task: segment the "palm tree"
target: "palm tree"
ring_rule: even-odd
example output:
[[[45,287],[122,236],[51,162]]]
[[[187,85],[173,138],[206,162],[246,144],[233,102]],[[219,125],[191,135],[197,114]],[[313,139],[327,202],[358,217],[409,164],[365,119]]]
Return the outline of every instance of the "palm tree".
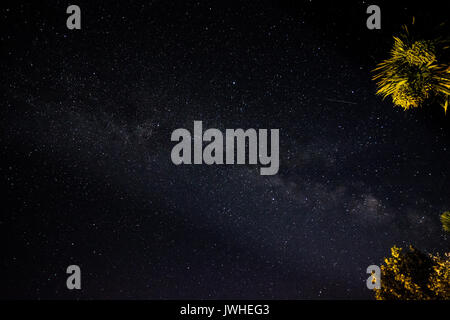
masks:
[[[403,33],[396,37],[394,35],[394,44],[390,54],[390,58],[378,64],[374,70],[375,74],[372,79],[377,81],[378,90],[377,94],[381,95],[385,98],[391,96],[394,104],[400,106],[405,110],[418,107],[422,105],[431,98],[435,98],[446,112],[449,104],[450,86],[450,67],[447,62],[439,61],[441,58],[438,53],[450,48],[449,41],[439,39],[433,40],[413,40],[408,31],[407,27],[403,25]]]
[[[450,232],[450,211],[447,211],[443,213],[440,218],[442,223],[443,228],[446,232]]]

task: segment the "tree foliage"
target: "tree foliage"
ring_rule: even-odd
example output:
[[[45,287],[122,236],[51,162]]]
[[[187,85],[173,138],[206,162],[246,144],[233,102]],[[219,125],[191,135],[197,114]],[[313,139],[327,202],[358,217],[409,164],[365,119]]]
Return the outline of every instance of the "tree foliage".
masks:
[[[385,259],[385,264],[381,266],[381,289],[375,290],[375,296],[377,300],[421,300],[450,299],[450,253],[445,254],[444,257],[437,255],[426,254],[411,246],[406,250],[394,246],[391,250],[391,256]]]
[[[450,232],[450,211],[445,211],[441,216],[441,220],[443,228],[446,232]]]
[[[439,40],[413,40],[408,31],[407,27],[403,26],[403,33],[399,36],[394,38],[394,44],[390,54],[390,58],[379,63],[374,70],[375,74],[372,80],[377,80],[378,89],[377,94],[381,95],[385,98],[390,95],[394,103],[406,110],[421,106],[423,103],[431,98],[436,98],[446,112],[449,104],[450,88],[450,66],[445,62],[440,60],[439,52],[450,49],[447,41]]]

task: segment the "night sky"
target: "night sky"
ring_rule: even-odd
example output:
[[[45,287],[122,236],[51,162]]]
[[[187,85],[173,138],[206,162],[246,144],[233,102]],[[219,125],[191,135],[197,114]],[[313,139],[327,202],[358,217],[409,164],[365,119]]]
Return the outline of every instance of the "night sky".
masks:
[[[0,298],[57,299],[372,299],[374,293],[366,288],[366,268],[372,264],[381,265],[393,245],[404,246],[411,244],[429,253],[448,251],[449,241],[440,224],[439,215],[450,208],[450,117],[437,105],[406,112],[376,95],[371,71],[378,62],[388,57],[393,35],[415,15],[417,32],[434,36],[435,27],[448,20],[448,11],[432,2],[414,7],[406,0],[393,5],[378,1],[382,14],[382,30],[367,30],[367,1],[348,3],[310,1],[254,1],[248,2],[166,1],[124,2],[76,1],[82,11],[82,30],[67,30],[66,25],[68,2],[59,1],[43,4],[1,4],[1,122],[0,129],[2,202],[0,219],[1,251]],[[171,132],[177,128],[193,129],[193,120],[202,120],[204,128],[280,129],[280,170],[276,176],[260,176],[258,165],[174,165],[170,160]],[[66,267],[74,263],[82,267],[82,290],[66,290]]]

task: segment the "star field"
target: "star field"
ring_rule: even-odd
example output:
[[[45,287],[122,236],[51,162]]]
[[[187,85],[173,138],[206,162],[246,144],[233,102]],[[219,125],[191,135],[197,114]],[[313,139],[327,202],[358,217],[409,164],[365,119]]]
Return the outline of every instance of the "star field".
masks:
[[[147,3],[132,1],[128,4],[78,2],[82,10],[82,30],[70,31],[65,26],[65,3],[40,5],[18,4],[2,9],[1,14],[9,29],[2,31],[2,76],[1,181],[5,188],[0,229],[5,238],[1,266],[6,277],[1,295],[14,298],[189,299],[368,299],[374,295],[365,287],[367,265],[381,264],[391,247],[413,244],[424,251],[438,252],[448,248],[448,238],[441,229],[438,215],[449,208],[449,121],[441,113],[424,110],[403,111],[376,96],[370,70],[389,51],[392,35],[414,14],[426,24],[432,14],[405,5],[387,6],[383,30],[373,32],[365,29],[365,4],[325,7],[309,0],[300,4],[264,2],[256,4],[154,1]],[[274,176],[260,176],[257,165],[174,166],[170,159],[170,133],[178,127],[192,130],[193,120],[202,120],[205,128],[280,128],[280,172]],[[65,287],[65,268],[72,263],[80,266],[83,273],[83,291],[70,293]]]

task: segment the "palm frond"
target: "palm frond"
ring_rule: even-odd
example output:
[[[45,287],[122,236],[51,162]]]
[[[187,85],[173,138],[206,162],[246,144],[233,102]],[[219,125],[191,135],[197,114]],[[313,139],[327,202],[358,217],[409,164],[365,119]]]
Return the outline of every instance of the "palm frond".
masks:
[[[426,101],[432,97],[436,97],[446,112],[449,103],[450,87],[450,65],[438,61],[437,52],[437,47],[441,46],[445,50],[446,46],[441,45],[445,42],[441,40],[412,40],[406,25],[402,34],[393,37],[394,43],[390,53],[390,57],[378,64],[374,70],[373,80],[377,80],[378,89],[376,93],[384,98],[390,96],[395,105],[402,107],[405,110],[423,105]]]

